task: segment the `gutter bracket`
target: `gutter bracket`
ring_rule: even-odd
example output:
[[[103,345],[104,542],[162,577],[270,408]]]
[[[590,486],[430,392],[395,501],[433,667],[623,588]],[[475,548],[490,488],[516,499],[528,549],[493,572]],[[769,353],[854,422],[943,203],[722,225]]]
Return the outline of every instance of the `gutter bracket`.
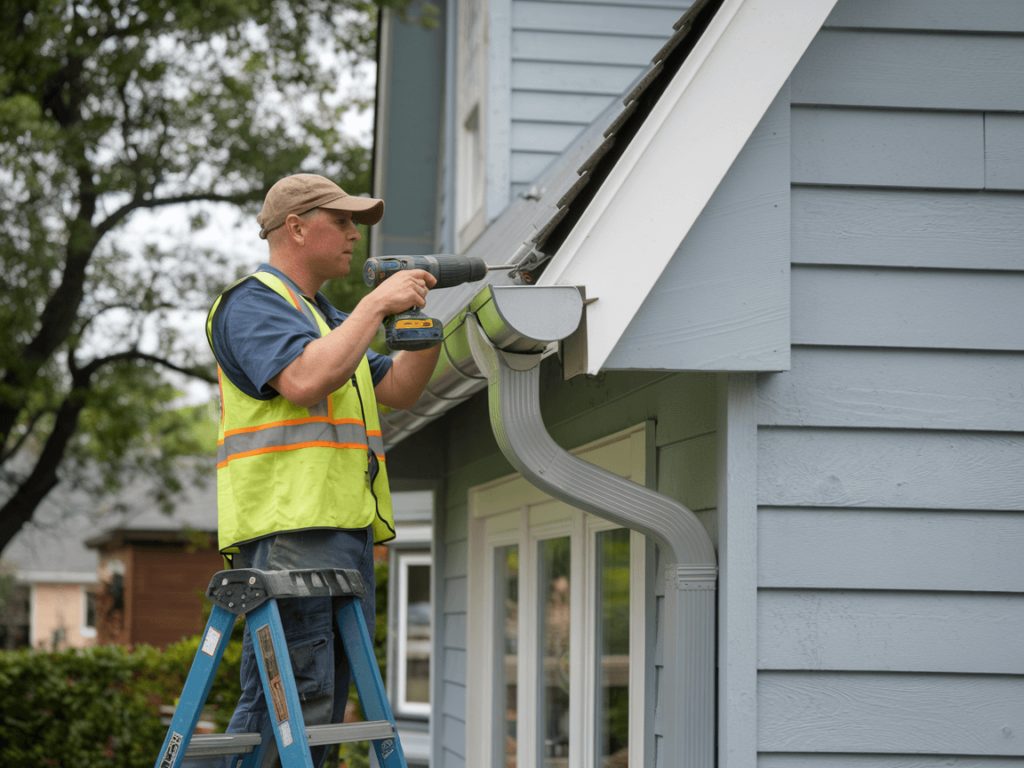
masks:
[[[508,354],[494,346],[472,314],[466,314],[466,332],[475,364],[487,379],[490,420],[497,443],[510,463],[535,487],[568,504],[653,538],[661,548],[666,577],[664,629],[664,694],[660,705],[664,765],[670,768],[715,768],[716,597],[717,559],[711,540],[694,513],[678,502],[575,457],[557,445],[544,426],[539,406],[540,354]]]

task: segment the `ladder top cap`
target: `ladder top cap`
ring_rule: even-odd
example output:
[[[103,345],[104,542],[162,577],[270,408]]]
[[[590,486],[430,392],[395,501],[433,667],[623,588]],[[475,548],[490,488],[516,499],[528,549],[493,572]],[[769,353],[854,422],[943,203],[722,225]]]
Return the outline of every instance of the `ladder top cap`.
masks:
[[[362,598],[368,593],[360,572],[354,569],[319,568],[276,571],[265,571],[257,569],[235,569],[218,572],[213,578],[206,594],[212,603],[236,615],[250,611],[272,598],[331,597],[345,597]]]

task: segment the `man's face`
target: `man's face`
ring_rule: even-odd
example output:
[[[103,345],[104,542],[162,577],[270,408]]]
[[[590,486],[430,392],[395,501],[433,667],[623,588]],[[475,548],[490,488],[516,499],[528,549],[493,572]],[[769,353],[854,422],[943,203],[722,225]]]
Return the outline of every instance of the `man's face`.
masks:
[[[306,242],[309,263],[324,280],[345,276],[349,274],[351,261],[355,243],[361,239],[361,235],[353,221],[351,213],[327,209],[319,209],[317,213],[306,221]]]

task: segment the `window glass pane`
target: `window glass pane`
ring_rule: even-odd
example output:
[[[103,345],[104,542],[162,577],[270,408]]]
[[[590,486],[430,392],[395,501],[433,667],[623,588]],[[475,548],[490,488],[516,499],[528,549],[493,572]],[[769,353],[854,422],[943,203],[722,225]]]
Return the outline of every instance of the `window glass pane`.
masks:
[[[406,701],[412,703],[429,703],[430,635],[430,566],[425,564],[409,564],[407,568],[407,583],[406,664]]]
[[[630,622],[629,599],[630,575],[630,532],[625,528],[598,533],[596,538],[597,570],[597,670],[598,692],[596,734],[597,765],[603,768],[628,766],[629,687],[629,636]]]
[[[518,591],[518,546],[513,545],[495,549],[495,620],[497,624],[494,634],[496,640],[495,655],[495,708],[494,740],[495,756],[493,765],[508,768],[517,768],[517,703],[518,615],[519,606]]]
[[[97,610],[96,593],[91,590],[87,590],[85,596],[86,604],[85,627],[90,628],[96,628],[96,614]]]
[[[538,728],[538,764],[547,768],[560,768],[568,765],[570,734],[569,730],[570,614],[570,537],[563,537],[539,542],[540,579],[539,584],[540,705]]]

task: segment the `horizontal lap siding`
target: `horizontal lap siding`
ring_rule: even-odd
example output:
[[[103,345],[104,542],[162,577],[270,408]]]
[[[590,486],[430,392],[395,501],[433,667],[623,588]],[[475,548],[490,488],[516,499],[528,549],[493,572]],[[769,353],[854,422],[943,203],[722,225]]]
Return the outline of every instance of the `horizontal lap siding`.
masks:
[[[937,754],[918,755],[912,754],[831,754],[767,753],[758,759],[758,768],[1023,768],[1024,758],[976,756],[961,756]]]
[[[1024,636],[1024,594],[991,594],[835,591],[769,590],[760,594],[758,664],[763,668],[778,670],[825,670],[967,673],[992,674],[1024,674],[1024,655],[1020,651],[1018,639]],[[804,642],[808,633],[814,633],[814,646]]]
[[[447,508],[443,516],[443,541],[435,544],[439,591],[437,598],[435,629],[440,640],[434,647],[439,649],[441,658],[435,658],[432,673],[440,676],[440,683],[433,688],[440,693],[440,701],[434,701],[432,715],[435,738],[439,741],[441,764],[447,768],[461,768],[465,763],[466,695],[466,668],[467,558],[466,505],[464,500]]]
[[[792,368],[786,373],[760,375],[758,393],[758,768],[922,768],[934,766],[1024,768],[1024,523],[1024,126],[1024,3],[995,0],[966,4],[951,0],[841,0],[791,78]]]
[[[1024,740],[1018,736],[1024,721],[1024,698],[1018,677],[897,673],[892,674],[797,672],[792,673],[762,672],[757,690],[760,702],[758,722],[760,744],[771,751],[859,752],[868,744],[877,752],[893,752],[1024,756]]]
[[[976,270],[1017,270],[1021,268],[1024,237],[1024,195],[976,191],[948,192],[938,195],[933,190],[824,187],[817,186],[792,188],[792,260],[794,264],[824,264],[897,267],[965,268]]]
[[[978,510],[956,511],[919,509],[863,508],[838,509],[823,507],[763,508],[759,518],[758,583],[762,588],[993,592],[1024,593],[1024,574],[1019,553],[1024,545],[1024,514]]]
[[[511,133],[510,182],[514,194],[527,187],[581,132],[649,66],[650,58],[672,34],[672,26],[690,3],[684,0],[669,2],[552,2],[548,0],[512,0],[511,71]]]

